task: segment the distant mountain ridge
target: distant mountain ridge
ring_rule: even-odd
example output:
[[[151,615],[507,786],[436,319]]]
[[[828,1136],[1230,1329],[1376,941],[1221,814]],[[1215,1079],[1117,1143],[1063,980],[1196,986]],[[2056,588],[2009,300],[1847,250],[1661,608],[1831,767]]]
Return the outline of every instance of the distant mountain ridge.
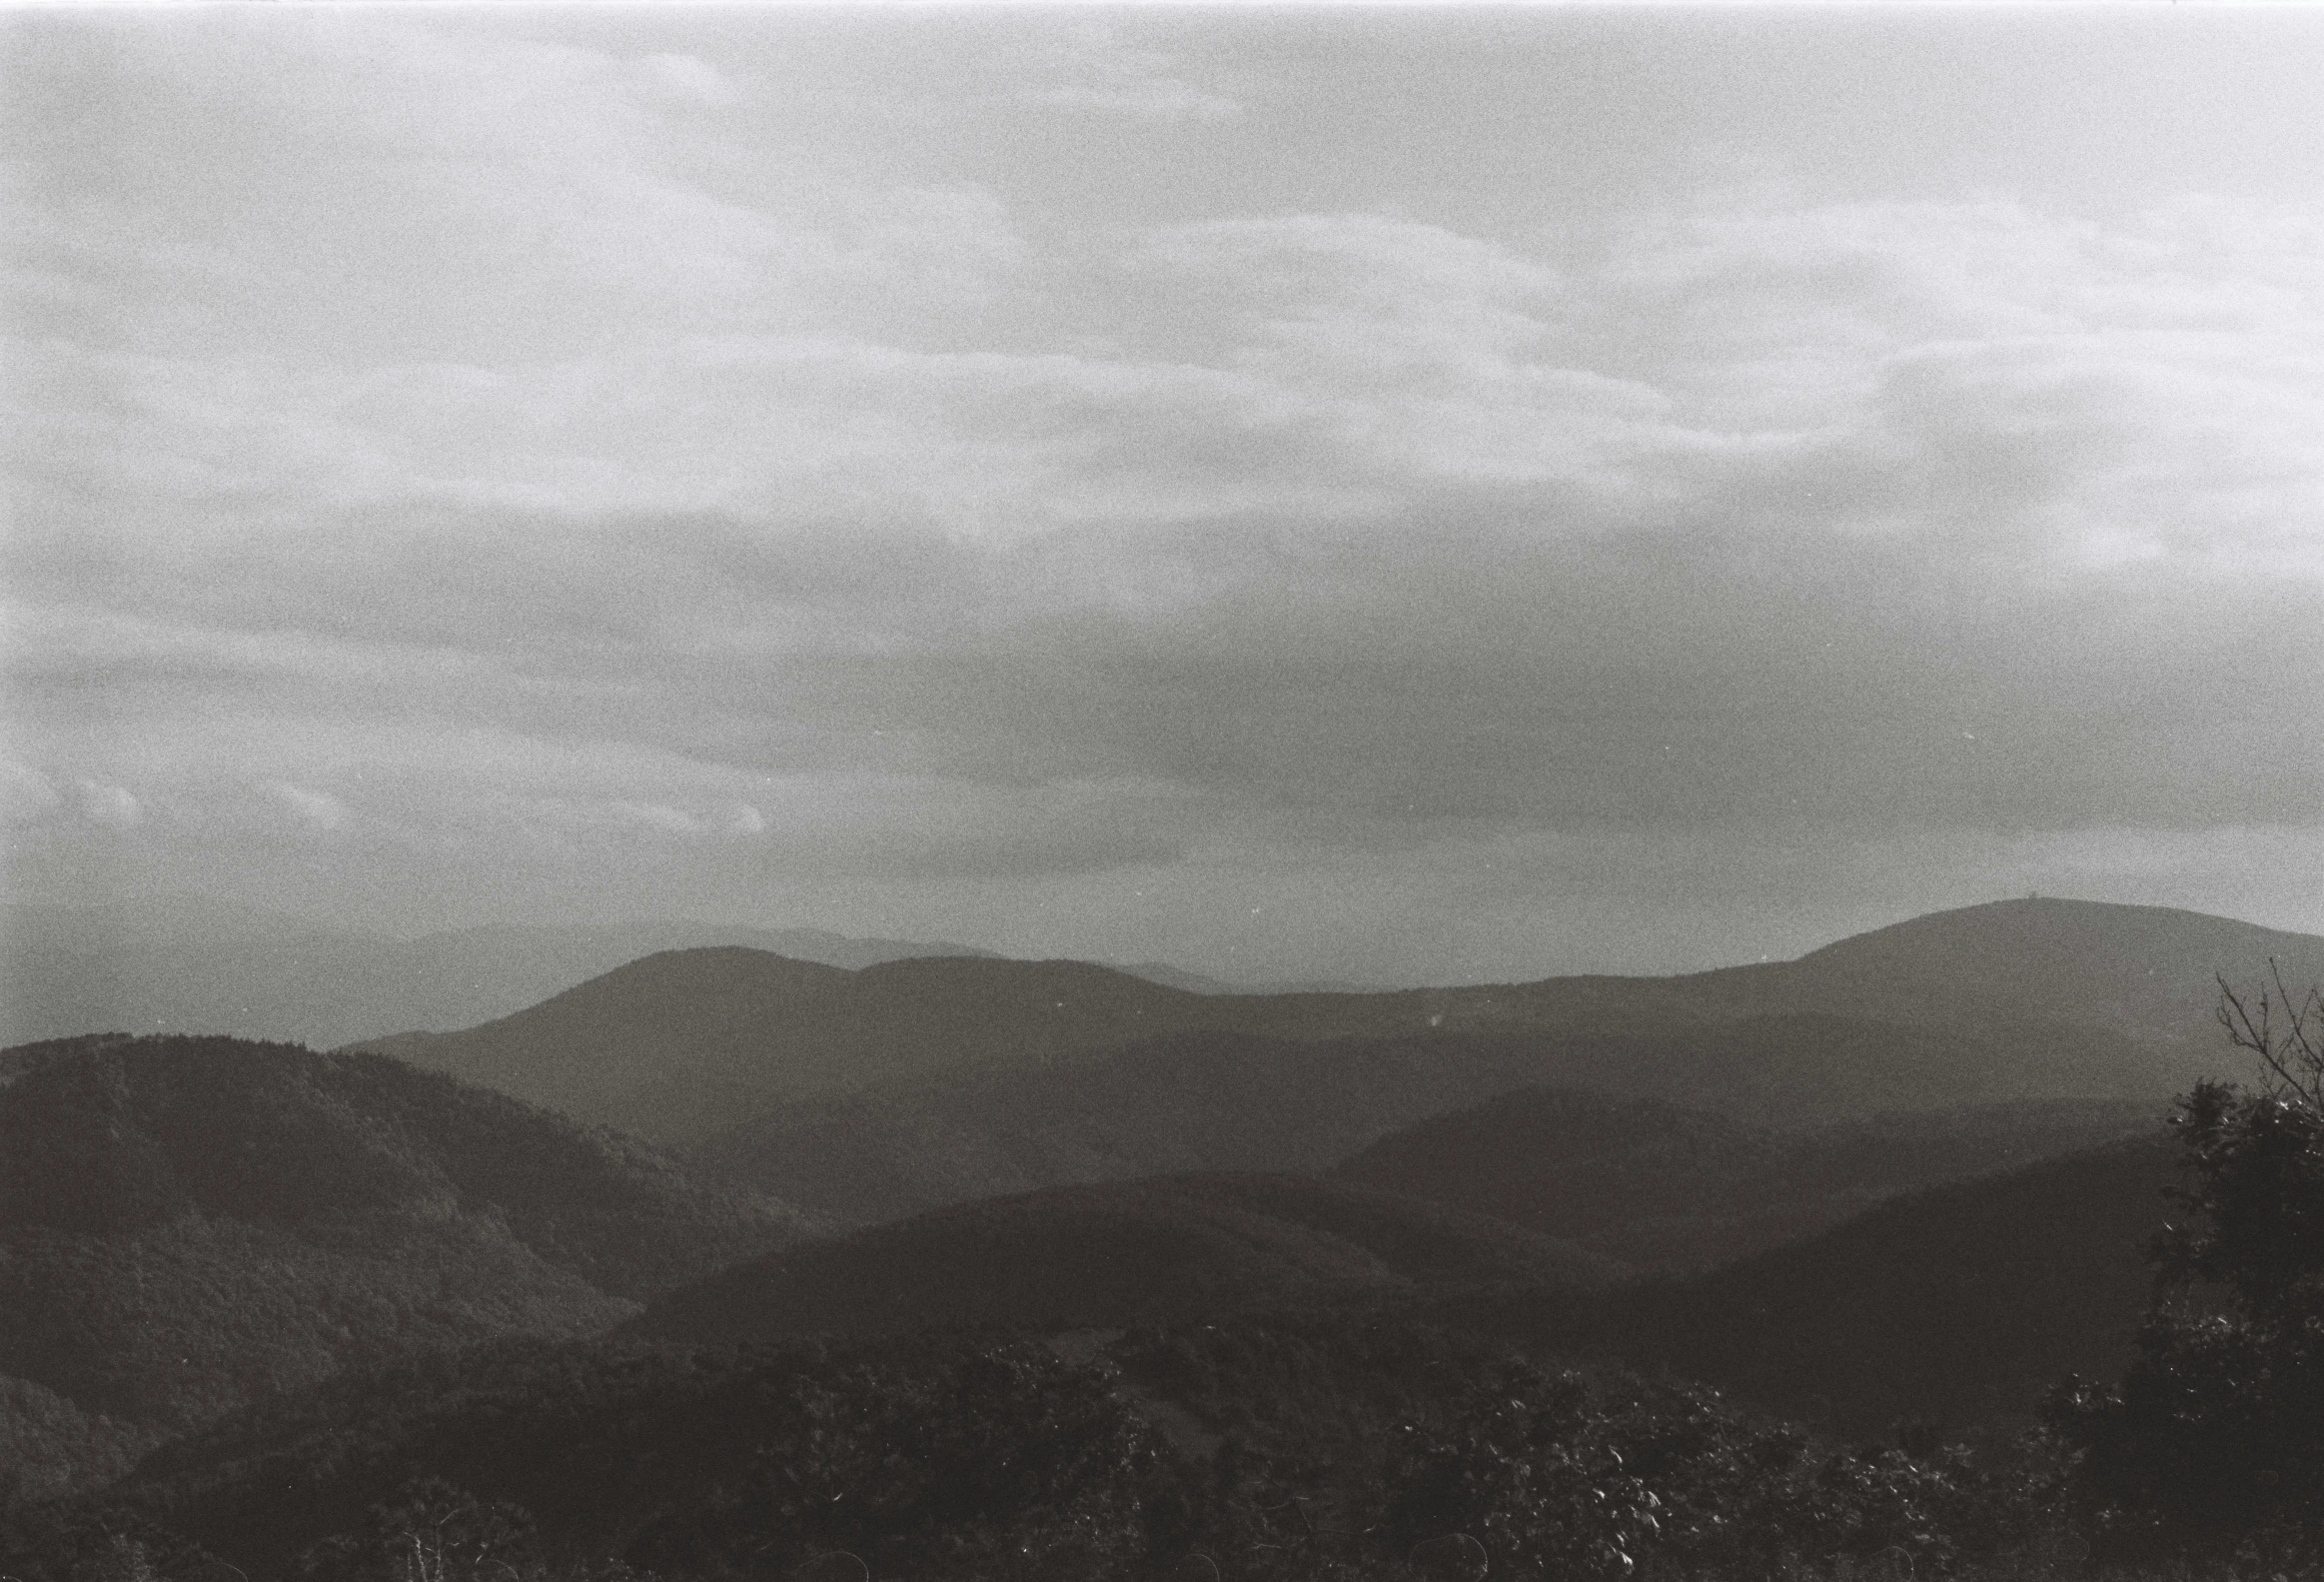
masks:
[[[1932,1020],[1969,1027],[2065,1022],[2141,1040],[2210,1047],[2217,1041],[2215,974],[2254,983],[2277,961],[2288,984],[2324,983],[2324,938],[2173,908],[2032,897],[1933,913],[1839,940],[1791,961],[1736,966],[1670,980],[1689,991],[1754,1011],[1852,1006],[1852,1013],[1901,1022]]]
[[[1935,914],[1827,946],[1797,960],[1668,978],[1574,977],[1522,984],[1362,993],[1196,994],[1088,963],[919,958],[846,971],[733,947],[650,956],[495,1023],[372,1045],[575,1114],[631,1127],[844,1224],[862,1224],[985,1196],[1173,1171],[1322,1170],[1395,1129],[1532,1085],[1675,1101],[1746,1124],[1795,1130],[1974,1105],[2091,1102],[2160,1106],[2198,1079],[2244,1074],[2211,1022],[2218,974],[2249,981],[2276,958],[2290,978],[2324,980],[2324,940],[2164,909],[2028,899]],[[1828,1209],[1770,1204],[1759,1236],[1829,1222]]]
[[[648,1136],[677,1143],[781,1096],[848,1089],[875,1077],[997,1060],[1033,1066],[1149,1026],[1163,1028],[1201,1019],[1212,999],[1104,967],[1073,961],[1026,962],[986,958],[906,958],[849,971],[736,947],[716,947],[647,956],[496,1022],[464,1032],[379,1039],[365,1046],[462,1075],[578,1115],[612,1120]]]
[[[1166,962],[1140,961],[1128,963],[1107,963],[1119,970],[1161,985],[1201,994],[1226,995],[1332,993],[1361,993],[1367,991],[1356,985],[1339,982],[1232,981],[1186,970]]]
[[[497,1018],[639,957],[670,949],[731,943],[851,969],[910,955],[982,956],[990,952],[954,943],[854,937],[818,929],[768,929],[676,922],[594,926],[473,927],[406,939],[330,927],[251,908],[183,897],[160,897],[151,908],[64,906],[10,902],[0,908],[0,1046],[108,1031],[231,1035],[332,1047],[417,1029],[454,1029]]]

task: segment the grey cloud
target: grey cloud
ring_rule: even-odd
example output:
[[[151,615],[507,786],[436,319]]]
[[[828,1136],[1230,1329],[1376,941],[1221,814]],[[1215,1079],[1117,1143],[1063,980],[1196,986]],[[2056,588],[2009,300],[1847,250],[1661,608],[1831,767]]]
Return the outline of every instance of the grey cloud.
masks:
[[[1538,824],[1811,821],[1858,827],[2302,820],[2324,811],[2315,748],[2282,732],[2277,709],[2324,683],[2311,647],[2285,629],[2281,603],[2125,574],[2043,597],[1898,551],[1803,538],[1780,549],[1688,541],[1529,548],[1440,528],[1398,560],[1331,593],[1309,578],[1256,579],[1183,621],[1061,616],[974,644],[812,666],[795,696],[805,718],[908,732],[952,774],[1030,777],[1129,771],[1267,803],[1337,806],[1395,815],[1505,818]]]
[[[1500,821],[1530,827],[1815,824],[1860,829],[2296,822],[2324,815],[2324,767],[2311,740],[2283,726],[2324,684],[2298,613],[2324,616],[2316,589],[2200,578],[2177,566],[2054,573],[2014,555],[1982,564],[1951,543],[1835,533],[1821,520],[1737,534],[1707,522],[1650,533],[1531,518],[1505,497],[1487,522],[1475,494],[1366,526],[1262,519],[1110,543],[1071,538],[982,548],[909,532],[783,536],[695,520],[597,529],[570,560],[554,530],[442,537],[390,568],[309,563],[263,597],[303,612],[342,608],[321,645],[288,626],[192,663],[131,654],[73,674],[139,718],[237,705],[551,744],[620,743],[712,783],[726,775],[929,777],[912,807],[860,809],[871,831],[858,848],[827,832],[818,848],[935,856],[944,841],[899,835],[947,799],[1127,778],[1235,808],[1319,809],[1348,819]],[[1151,856],[1152,805],[1098,800],[1069,839]],[[1062,838],[1004,797],[979,804],[980,827],[1024,821],[1029,862]],[[434,670],[394,660],[441,644],[451,656]],[[49,708],[82,709],[68,686]]]
[[[1200,119],[1231,64],[1201,27],[1049,36],[953,18],[906,50],[916,88],[881,97],[879,27],[817,22],[806,57],[842,66],[845,125],[801,134],[775,47],[743,25],[623,24],[632,57],[555,39],[551,20],[28,22],[44,30],[26,239],[38,307],[13,329],[12,815],[59,871],[133,862],[329,868],[345,881],[571,894],[751,895],[790,882],[942,898],[1187,874],[1184,905],[1245,908],[1255,877],[1310,884],[1311,928],[1367,885],[1518,914],[1544,888],[1618,905],[1608,873],[1666,848],[1692,854],[1653,882],[1667,910],[1729,860],[1758,894],[1782,892],[1789,850],[1987,851],[2134,828],[2184,854],[2324,818],[2313,715],[2324,610],[2324,323],[2313,233],[2241,203],[2103,221],[2006,201],[1850,201],[1676,189],[1594,200],[1594,224],[1536,225],[1512,163],[1461,206],[1365,184],[1427,126],[1331,149],[1330,198],[1269,184],[1298,93],[1260,73],[1246,115]],[[1170,190],[1096,192],[1107,172],[1144,168]],[[125,111],[75,142],[77,101]],[[1178,62],[1134,45],[1209,40]]]

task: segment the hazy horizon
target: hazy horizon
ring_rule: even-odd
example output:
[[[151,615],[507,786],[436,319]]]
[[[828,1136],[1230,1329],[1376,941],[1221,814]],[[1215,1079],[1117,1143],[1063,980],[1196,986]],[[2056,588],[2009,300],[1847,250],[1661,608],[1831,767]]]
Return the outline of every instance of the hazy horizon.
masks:
[[[1276,991],[1312,989],[1376,992],[1413,988],[1478,986],[1580,975],[1654,978],[1794,958],[1866,933],[1962,908],[1904,914],[1869,922],[1863,927],[1781,948],[1648,967],[1553,968],[1501,977],[1474,974],[1442,978],[1389,974],[1366,977],[1274,977],[1232,970],[1209,972],[1158,956],[1111,956],[1091,951],[1016,953],[991,947],[973,939],[915,935],[852,935],[806,923],[778,924],[709,920],[677,913],[611,915],[579,921],[457,922],[411,927],[372,927],[329,916],[280,910],[195,891],[166,891],[138,896],[129,908],[145,926],[142,937],[158,942],[207,934],[212,940],[347,939],[406,944],[506,929],[658,937],[648,950],[683,949],[721,941],[758,944],[740,935],[821,934],[862,944],[951,945],[1014,960],[1067,959],[1158,975],[1180,985],[1206,979],[1223,987]],[[113,907],[94,902],[0,894],[0,905],[117,915]],[[1966,909],[2023,900],[2077,902],[2094,898],[2031,893],[1966,903]],[[92,937],[70,929],[54,942]],[[6,917],[0,917],[0,945],[6,945]]]
[[[1790,954],[1924,912],[2029,893],[2181,907],[2324,934],[2324,11],[2154,8],[1483,9],[19,8],[6,13],[6,739],[0,746],[9,896],[68,904],[194,894],[381,931],[681,918],[1176,966],[1234,981],[1451,982],[1683,970]]]

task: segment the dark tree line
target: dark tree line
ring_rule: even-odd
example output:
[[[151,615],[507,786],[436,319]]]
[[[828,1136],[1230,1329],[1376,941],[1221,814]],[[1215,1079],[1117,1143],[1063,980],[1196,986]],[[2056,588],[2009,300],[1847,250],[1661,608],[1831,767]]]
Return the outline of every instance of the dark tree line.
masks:
[[[2178,1194],[2182,1211],[2154,1247],[2157,1286],[2132,1365],[2112,1387],[2070,1382],[2054,1401],[2053,1420],[2079,1458],[2072,1487],[2103,1550],[2130,1559],[2186,1559],[2296,1574],[2324,1571],[2324,1003],[2315,989],[2294,995],[2278,975],[2265,987],[2242,991],[2222,981],[2219,1018],[2232,1043],[2255,1056],[2260,1082],[2250,1091],[2208,1082],[2186,1096],[2175,1118],[2187,1181]]]

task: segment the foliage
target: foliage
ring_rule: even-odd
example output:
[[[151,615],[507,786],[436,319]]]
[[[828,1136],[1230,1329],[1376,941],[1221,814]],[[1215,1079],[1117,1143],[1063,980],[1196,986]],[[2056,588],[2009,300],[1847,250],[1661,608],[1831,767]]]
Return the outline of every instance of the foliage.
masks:
[[[0,1504],[54,1497],[78,1487],[98,1487],[123,1475],[164,1436],[159,1429],[89,1414],[53,1391],[30,1381],[0,1375]]]
[[[142,1511],[224,1551],[255,1574],[284,1572],[302,1554],[317,1575],[336,1576],[377,1549],[377,1506],[429,1479],[534,1513],[543,1553],[561,1565],[610,1559],[689,1575],[788,1569],[829,1548],[853,1550],[894,1573],[966,1577],[1018,1570],[1070,1554],[1117,1555],[1134,1546],[1155,1448],[1152,1433],[1111,1391],[1106,1373],[1068,1366],[1043,1344],[992,1337],[933,1337],[836,1353],[814,1344],[732,1351],[504,1345],[336,1381],[300,1400],[279,1400],[157,1455],[123,1492]]]
[[[634,1312],[634,1300],[787,1238],[796,1218],[759,1198],[697,1180],[643,1147],[378,1055],[330,1054],[228,1038],[107,1036],[18,1051],[22,1073],[0,1087],[0,1487],[45,1494],[107,1482],[162,1434],[199,1425],[247,1402],[425,1347],[454,1346],[510,1333],[565,1337],[601,1331]]]
[[[1769,1575],[1802,1565],[1818,1569],[1880,1557],[1901,1558],[1922,1571],[1947,1568],[1965,1555],[1994,1553],[2027,1539],[2041,1511],[2034,1486],[1981,1467],[1963,1450],[1919,1460],[1898,1449],[1818,1448],[1798,1430],[1751,1420],[1702,1388],[1619,1376],[1600,1385],[1520,1366],[1470,1395],[1442,1428],[1408,1428],[1390,1480],[1386,1530],[1399,1546],[1452,1530],[1478,1535],[1500,1569],[1615,1579],[1641,1566],[1687,1574]]]
[[[438,1478],[424,1478],[408,1486],[394,1504],[376,1509],[367,1542],[344,1534],[319,1545],[305,1557],[300,1572],[315,1582],[525,1582],[543,1573],[533,1521],[528,1513],[508,1501],[485,1501]]]
[[[176,1533],[135,1513],[113,1507],[61,1502],[27,1503],[0,1500],[0,1576],[15,1582],[186,1582],[217,1566],[214,1558]]]
[[[2284,995],[2280,979],[2270,991],[2245,996],[2222,984],[2221,1018],[2236,1043],[2261,1057],[2261,1091],[2203,1083],[2188,1095],[2177,1118],[2186,1182],[2179,1195],[2187,1212],[2155,1242],[2155,1294],[2132,1364],[2113,1388],[2070,1380],[2053,1400],[2053,1417],[2080,1457],[2074,1486],[2086,1520],[2107,1551],[2128,1557],[2233,1561],[2284,1572],[2324,1574],[2324,1081],[2318,1000]]]
[[[1322,1310],[1157,1327],[1067,1345],[988,1333],[722,1351],[507,1344],[336,1381],[158,1453],[108,1507],[213,1549],[260,1582],[501,1582],[606,1576],[616,1563],[673,1581],[790,1576],[833,1555],[860,1557],[870,1576],[953,1582],[1203,1575],[1200,1556],[1240,1582],[1408,1582],[1413,1553],[1460,1534],[1484,1547],[1496,1576],[1762,1575],[1910,1564],[1922,1578],[2025,1549],[2046,1509],[2040,1457],[1836,1447],[1746,1414],[1700,1386],[1547,1366],[1473,1335],[1377,1314]]]
[[[657,1520],[626,1547],[629,1558],[659,1566],[794,1565],[834,1548],[859,1553],[882,1575],[1035,1576],[1053,1570],[1122,1564],[1138,1551],[1140,1494],[1157,1461],[1152,1433],[1109,1392],[1103,1376],[1064,1366],[1044,1345],[1012,1342],[970,1345],[935,1355],[803,1370],[763,1393],[753,1453],[721,1471],[709,1495]]]

